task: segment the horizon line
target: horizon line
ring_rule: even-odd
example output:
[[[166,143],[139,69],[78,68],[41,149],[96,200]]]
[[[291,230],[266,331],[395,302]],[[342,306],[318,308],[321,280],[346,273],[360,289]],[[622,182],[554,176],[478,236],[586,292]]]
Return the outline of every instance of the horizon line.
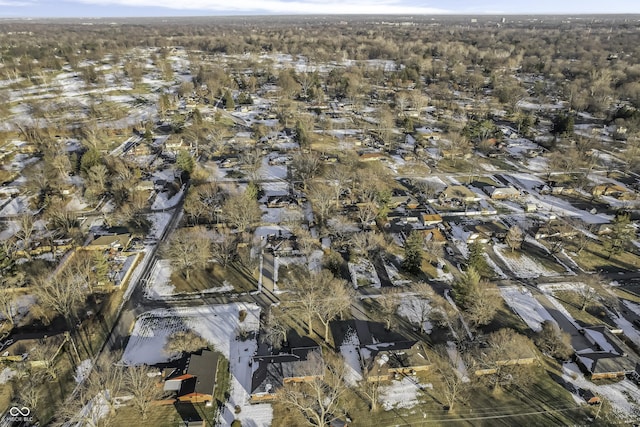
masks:
[[[0,16],[0,20],[9,20],[66,19],[120,19],[143,18],[155,19],[176,18],[235,18],[258,17],[303,17],[301,16],[314,17],[401,17],[491,17],[516,16],[572,17],[577,16],[640,16],[640,12],[620,12],[616,13],[590,12],[565,13],[551,12],[547,13],[541,12],[529,13],[499,12],[480,12],[476,13],[462,12],[446,12],[442,13],[394,13],[378,14],[324,13],[320,14],[308,13],[275,14],[265,13],[230,14],[192,15],[141,15],[119,16],[102,16],[98,15],[76,16]]]

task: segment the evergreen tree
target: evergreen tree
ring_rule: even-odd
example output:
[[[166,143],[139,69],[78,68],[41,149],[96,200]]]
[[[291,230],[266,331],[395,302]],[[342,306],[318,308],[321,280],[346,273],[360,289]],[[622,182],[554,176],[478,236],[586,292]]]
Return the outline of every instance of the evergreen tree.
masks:
[[[295,129],[297,142],[302,146],[307,146],[310,142],[308,126],[300,120],[297,120]]]
[[[178,152],[176,159],[176,166],[181,170],[186,173],[191,174],[195,166],[194,160],[190,153],[184,150]]]
[[[423,239],[419,232],[411,232],[407,238],[404,245],[405,257],[403,264],[403,268],[408,271],[415,273],[419,272],[421,269],[422,260],[424,255],[423,250]]]
[[[475,269],[479,273],[481,277],[491,277],[493,274],[492,270],[488,264],[486,258],[484,257],[485,249],[482,244],[476,241],[469,245],[469,256],[468,263],[469,267]]]
[[[80,163],[80,168],[83,173],[87,174],[90,169],[95,165],[102,164],[102,155],[97,149],[92,147],[83,154],[82,155]]]
[[[623,252],[629,243],[633,238],[633,228],[630,227],[630,218],[629,214],[617,214],[612,225],[612,231],[603,242],[603,245],[608,254],[608,259],[613,255]]]
[[[470,266],[466,272],[453,284],[453,295],[457,304],[464,308],[468,306],[473,296],[480,285],[481,281],[481,277],[477,270],[474,267]]]
[[[565,113],[561,113],[554,117],[552,121],[552,127],[551,132],[555,135],[568,135],[573,133],[574,129],[574,118],[572,115]]]
[[[225,93],[224,97],[224,101],[225,109],[230,110],[234,110],[235,108],[235,103],[232,96],[231,92],[227,90]]]

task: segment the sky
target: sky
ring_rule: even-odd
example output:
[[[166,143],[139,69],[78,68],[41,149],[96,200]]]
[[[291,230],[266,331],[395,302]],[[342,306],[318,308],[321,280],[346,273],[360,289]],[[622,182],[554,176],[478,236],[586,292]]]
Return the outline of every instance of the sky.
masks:
[[[103,17],[152,16],[204,16],[227,15],[280,15],[303,14],[407,14],[413,15],[424,14],[551,14],[640,13],[640,0],[537,0],[528,2],[516,0],[344,0],[0,0],[0,17],[10,18],[27,17]]]

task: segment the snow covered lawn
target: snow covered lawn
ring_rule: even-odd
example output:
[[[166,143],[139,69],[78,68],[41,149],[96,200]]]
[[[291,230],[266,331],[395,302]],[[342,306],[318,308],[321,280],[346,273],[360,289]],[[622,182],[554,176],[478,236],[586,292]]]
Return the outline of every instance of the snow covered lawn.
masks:
[[[16,296],[11,303],[10,307],[13,315],[14,322],[18,322],[28,315],[30,309],[36,302],[36,296],[29,294]],[[0,313],[0,320],[5,319],[4,315]]]
[[[356,333],[353,329],[349,329],[345,335],[343,342],[340,347],[340,352],[345,360],[346,370],[345,381],[350,385],[356,385],[357,382],[363,379],[359,353],[360,342]]]
[[[172,283],[170,278],[172,273],[172,268],[169,260],[158,260],[154,266],[151,273],[146,287],[144,291],[147,298],[154,299],[169,299],[183,296],[207,294],[216,293],[229,292],[234,290],[233,286],[225,280],[223,286],[207,289],[197,292],[175,294],[175,287]]]
[[[415,325],[420,325],[422,329],[425,333],[430,334],[433,328],[433,324],[428,320],[432,309],[428,300],[414,296],[404,296],[398,308],[398,314],[406,319],[411,323]]]
[[[517,286],[499,287],[499,289],[504,299],[511,309],[517,313],[534,332],[541,331],[541,323],[546,320],[555,321],[545,308],[535,299],[530,291],[523,287]]]
[[[379,399],[382,404],[383,408],[387,411],[394,409],[407,408],[412,408],[420,403],[419,395],[424,388],[431,388],[431,384],[421,384],[411,377],[405,377],[400,381],[393,380],[390,385],[380,387],[380,394]]]
[[[150,210],[158,210],[167,209],[175,207],[181,198],[184,190],[184,185],[176,194],[169,198],[169,192],[162,192],[158,193]]]
[[[586,379],[576,364],[572,362],[563,364],[563,380],[576,386],[582,389],[593,391],[593,393],[606,399],[610,402],[615,412],[624,420],[630,422],[637,419],[637,415],[640,411],[640,390],[634,383],[627,379],[621,381],[613,384],[601,385],[597,385]]]
[[[493,247],[495,253],[512,272],[515,277],[520,278],[536,278],[542,276],[556,276],[559,274],[547,269],[525,254],[521,252],[517,252],[506,254],[504,253],[512,250],[503,244],[497,244]]]
[[[393,263],[389,262],[385,262],[384,267],[391,282],[395,286],[403,286],[411,283],[410,280],[403,279],[399,272],[397,267]]]
[[[361,286],[372,286],[375,288],[380,288],[381,284],[380,280],[372,263],[368,260],[364,258],[360,258],[357,262],[349,262],[348,266],[351,276],[353,285],[356,289]]]
[[[157,309],[142,314],[137,320],[122,359],[125,364],[152,364],[165,362],[178,355],[165,353],[164,348],[168,339],[174,332],[192,330],[208,341],[230,361],[231,383],[231,395],[222,412],[222,425],[229,425],[236,417],[240,419],[243,425],[251,425],[257,427],[272,425],[272,408],[269,404],[249,405],[249,395],[251,387],[252,369],[249,364],[257,349],[257,343],[255,338],[243,340],[237,339],[240,332],[254,333],[258,331],[260,309],[256,304],[244,303],[234,303],[234,304],[191,307],[181,307],[169,309]],[[245,310],[247,314],[244,321],[240,323],[239,316],[240,310]],[[236,405],[240,406],[241,412],[236,415],[234,411]]]
[[[91,359],[85,359],[78,365],[76,369],[76,373],[74,376],[74,380],[78,383],[82,383],[90,373],[93,365]]]

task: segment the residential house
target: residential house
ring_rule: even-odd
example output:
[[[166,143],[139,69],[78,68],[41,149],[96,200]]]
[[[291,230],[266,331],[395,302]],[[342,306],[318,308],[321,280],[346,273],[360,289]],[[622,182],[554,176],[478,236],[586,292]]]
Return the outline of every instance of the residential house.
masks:
[[[113,249],[122,250],[126,250],[130,243],[133,236],[129,233],[125,233],[125,234],[107,235],[100,236],[96,238],[82,249],[91,250],[104,251]]]
[[[275,399],[275,392],[286,383],[295,382],[309,382],[324,376],[324,365],[318,362],[322,359],[322,349],[316,344],[310,341],[308,345],[284,349],[278,354],[255,355],[251,362],[258,365],[253,374],[250,397],[251,403],[269,401]]]
[[[437,214],[428,214],[426,213],[421,216],[422,223],[424,227],[440,224],[443,222],[441,215]]]
[[[489,186],[484,188],[486,193],[494,200],[504,200],[515,199],[520,198],[521,194],[519,190],[513,187],[497,187]]]
[[[373,161],[377,161],[381,160],[387,157],[381,152],[367,152],[360,154],[359,159],[361,161],[366,162]]]
[[[191,149],[190,144],[184,142],[183,138],[179,137],[175,135],[170,135],[165,142],[165,150],[172,152],[178,152],[176,151]]]
[[[597,196],[608,196],[621,199],[624,198],[628,198],[633,195],[631,191],[624,187],[620,185],[616,184],[604,184],[595,186],[592,190],[592,195]]]
[[[432,242],[441,244],[445,244],[447,242],[447,238],[439,228],[430,228],[421,230],[420,231],[426,242]]]
[[[576,360],[583,370],[590,376],[592,380],[610,378],[621,378],[634,371],[638,362],[632,354],[629,348],[604,325],[585,328],[580,331],[591,345],[591,348],[584,349],[580,351],[576,352]]]
[[[400,334],[386,329],[382,323],[354,319],[346,321],[332,322],[331,329],[338,348],[344,344],[355,346],[360,367],[366,380],[372,382],[385,381],[393,379],[400,375],[414,375],[418,372],[428,370],[431,364],[426,353],[426,346],[422,343],[415,340],[411,340]]]
[[[445,202],[450,202],[455,200],[466,203],[476,202],[482,200],[479,196],[468,188],[462,185],[455,185],[445,188],[440,194],[439,199]]]
[[[215,386],[217,369],[219,360],[217,354],[209,350],[205,349],[198,352],[190,354],[187,358],[176,363],[177,366],[165,368],[169,373],[164,377],[164,390],[176,392],[176,400],[180,402],[201,403],[211,404],[213,401],[213,395]]]
[[[67,333],[63,332],[51,333],[41,332],[12,335],[3,342],[0,343],[0,361],[9,362],[20,362],[24,361],[32,367],[43,367],[53,362],[60,353],[61,348],[68,340]]]
[[[493,221],[473,225],[467,225],[467,227],[472,233],[468,240],[475,241],[480,241],[484,243],[488,242],[492,238],[496,238],[502,241],[506,236],[509,229],[499,222]]]
[[[364,377],[367,381],[372,382],[387,381],[398,377],[402,375],[414,375],[418,372],[423,371],[427,371],[431,365],[426,353],[424,345],[416,341],[402,341],[404,342],[386,343],[382,346],[375,344],[361,347],[360,354],[368,354],[370,356],[362,360],[364,367]]]

